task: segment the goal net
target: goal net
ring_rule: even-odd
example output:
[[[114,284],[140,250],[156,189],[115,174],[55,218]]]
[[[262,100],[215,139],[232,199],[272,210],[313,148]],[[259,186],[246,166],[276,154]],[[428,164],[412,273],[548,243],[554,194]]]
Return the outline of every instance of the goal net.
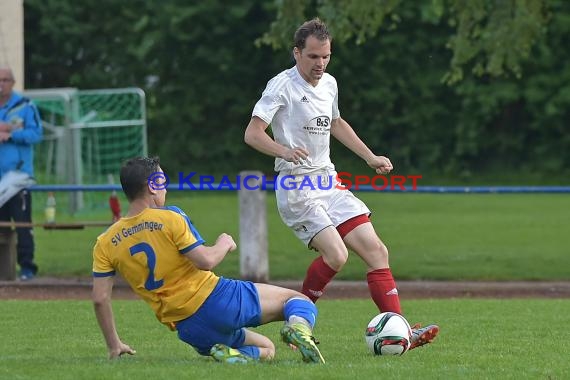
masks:
[[[147,154],[146,112],[144,91],[137,88],[85,90],[71,88],[28,90],[23,94],[32,99],[39,109],[44,129],[44,139],[35,147],[35,175],[39,184],[108,184],[110,174],[117,176],[122,162],[127,158]],[[71,208],[75,212],[83,207],[83,192],[76,192],[73,196]]]

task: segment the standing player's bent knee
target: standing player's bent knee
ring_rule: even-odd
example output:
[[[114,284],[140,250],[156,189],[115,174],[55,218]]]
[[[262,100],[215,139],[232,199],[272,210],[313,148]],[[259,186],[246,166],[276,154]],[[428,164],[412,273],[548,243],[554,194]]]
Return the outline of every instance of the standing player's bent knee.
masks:
[[[339,249],[337,248],[324,251],[319,252],[322,254],[323,261],[332,269],[337,272],[339,272],[348,260],[348,250],[343,246],[344,249]]]
[[[386,258],[387,259],[389,255],[389,253],[388,249],[384,243],[380,241],[378,241],[378,245],[377,249],[380,255],[381,256]]]
[[[347,261],[348,257],[348,255],[337,255],[325,256],[323,253],[323,259],[328,266],[335,271],[338,272],[340,271]]]
[[[389,252],[387,247],[379,237],[375,236],[371,238],[365,240],[362,247],[359,249],[369,252],[373,252],[377,256],[388,258]]]

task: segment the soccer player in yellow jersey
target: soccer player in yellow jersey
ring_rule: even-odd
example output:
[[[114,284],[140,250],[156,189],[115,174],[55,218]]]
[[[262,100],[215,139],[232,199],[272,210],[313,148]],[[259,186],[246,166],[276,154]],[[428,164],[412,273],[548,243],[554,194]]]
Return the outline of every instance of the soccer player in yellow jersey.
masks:
[[[166,186],[158,158],[139,157],[128,160],[121,169],[120,176],[122,188],[129,202],[128,213],[97,238],[93,253],[93,289],[92,296],[96,316],[106,342],[110,359],[126,354],[135,355],[135,350],[121,340],[116,329],[111,303],[114,276],[118,271],[138,295],[150,305],[159,321],[176,331],[180,339],[193,347],[199,354],[212,356],[215,360],[228,363],[245,363],[261,359],[268,360],[275,356],[275,346],[269,338],[246,328],[274,321],[286,321],[280,332],[284,342],[298,348],[305,362],[324,363],[324,359],[316,346],[312,331],[316,322],[317,310],[313,302],[299,292],[286,288],[218,277],[211,270],[230,252],[237,248],[231,235],[221,233],[213,246],[207,246],[187,215],[176,206],[165,206]]]

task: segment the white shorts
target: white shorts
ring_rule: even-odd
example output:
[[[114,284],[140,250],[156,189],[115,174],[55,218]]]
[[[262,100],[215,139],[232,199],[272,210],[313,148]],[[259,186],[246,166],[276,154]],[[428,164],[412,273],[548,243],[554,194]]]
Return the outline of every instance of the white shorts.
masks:
[[[295,235],[309,247],[310,242],[314,236],[328,226],[336,227],[348,220],[362,214],[370,215],[370,211],[365,204],[350,191],[343,189],[336,177],[336,172],[326,174],[301,176],[285,176],[280,174],[275,187],[278,210],[283,221],[286,225],[293,229]]]

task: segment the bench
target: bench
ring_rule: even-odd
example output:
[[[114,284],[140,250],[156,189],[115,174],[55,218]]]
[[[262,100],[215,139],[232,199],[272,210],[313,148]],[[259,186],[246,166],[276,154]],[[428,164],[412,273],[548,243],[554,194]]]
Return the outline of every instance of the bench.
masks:
[[[40,223],[8,222],[0,222],[0,228],[2,228],[2,232],[0,232],[0,281],[14,281],[17,277],[17,252],[16,248],[17,242],[17,236],[15,228],[20,227],[41,227],[47,230],[72,230],[83,229],[87,227],[106,227],[112,224],[109,222],[87,221],[83,222],[55,223]]]

